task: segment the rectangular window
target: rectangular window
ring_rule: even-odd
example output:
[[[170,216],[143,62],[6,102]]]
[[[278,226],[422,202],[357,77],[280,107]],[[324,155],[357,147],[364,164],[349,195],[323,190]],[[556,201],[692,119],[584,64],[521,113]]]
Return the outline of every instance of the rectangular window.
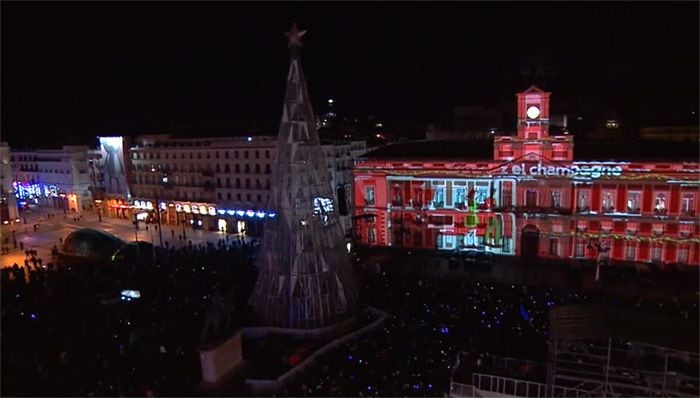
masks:
[[[627,212],[633,214],[641,214],[641,192],[629,191],[627,197]]]
[[[550,253],[548,253],[552,256],[559,256],[559,244],[558,239],[556,239],[552,238],[551,240],[550,238]]]
[[[375,244],[376,242],[376,227],[373,226],[368,228],[368,243],[371,244]]]
[[[502,185],[502,194],[501,196],[502,200],[501,202],[503,207],[509,207],[513,205],[512,202],[512,187],[513,185],[511,181],[504,181]]]
[[[434,195],[432,203],[432,206],[436,208],[440,208],[444,207],[445,203],[445,187],[443,186],[435,187]]]
[[[527,190],[526,193],[526,206],[530,208],[531,207],[536,207],[537,205],[537,191],[535,190]]]
[[[489,188],[488,183],[476,183],[475,190],[475,203],[478,205],[484,205],[489,196]]]
[[[602,211],[605,213],[610,213],[615,211],[615,202],[616,192],[612,190],[605,190],[602,194]]]
[[[689,245],[685,244],[683,244],[678,247],[677,258],[677,262],[680,264],[686,264],[688,263],[689,255]]]
[[[364,196],[365,205],[368,206],[374,206],[375,204],[374,186],[370,186],[369,187],[365,187]]]
[[[684,215],[695,216],[695,195],[691,193],[683,193],[681,200],[681,214]]]
[[[577,207],[579,212],[586,212],[590,210],[590,191],[586,190],[582,190],[578,192],[577,205]]]
[[[624,257],[626,261],[633,261],[635,260],[636,250],[636,245],[632,242],[628,241],[626,244],[625,249],[625,257]]]
[[[657,193],[655,194],[654,205],[654,214],[659,215],[666,215],[667,213],[667,194],[665,193]]]
[[[651,261],[656,262],[657,262],[661,261],[662,257],[662,245],[660,244],[655,244],[652,246],[651,253]]]
[[[460,186],[454,186],[452,192],[453,190],[453,202],[455,207],[460,208],[466,206],[466,187]]]
[[[551,207],[555,209],[557,209],[561,207],[561,192],[559,191],[552,191],[551,194]]]
[[[575,251],[574,256],[577,257],[584,257],[585,255],[585,242],[582,241],[584,240],[578,240],[575,246]]]

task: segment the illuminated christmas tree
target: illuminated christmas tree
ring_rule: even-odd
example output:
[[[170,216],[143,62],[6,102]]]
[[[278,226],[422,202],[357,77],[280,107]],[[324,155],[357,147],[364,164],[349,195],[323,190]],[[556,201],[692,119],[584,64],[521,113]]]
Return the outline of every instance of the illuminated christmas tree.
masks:
[[[266,220],[264,236],[257,260],[259,277],[250,301],[260,321],[267,325],[292,328],[318,328],[346,319],[354,313],[357,294],[351,259],[345,248],[344,233],[338,219],[324,155],[322,151],[300,59],[301,38],[305,31],[299,31],[295,24],[288,34],[291,53],[284,106],[279,131],[274,173],[272,177],[272,195],[267,209],[277,215]]]

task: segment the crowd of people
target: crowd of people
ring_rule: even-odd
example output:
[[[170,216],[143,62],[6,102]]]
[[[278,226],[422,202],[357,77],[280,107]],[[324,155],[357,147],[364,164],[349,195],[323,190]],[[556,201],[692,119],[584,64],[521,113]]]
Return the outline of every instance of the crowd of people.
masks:
[[[363,292],[368,304],[385,310],[391,315],[379,332],[361,337],[344,345],[317,367],[298,380],[286,393],[293,396],[439,396],[449,393],[452,368],[459,352],[466,351],[477,365],[487,366],[487,358],[502,357],[542,364],[546,363],[549,309],[557,305],[600,302],[606,305],[638,309],[668,316],[698,320],[698,304],[682,305],[675,301],[663,302],[638,300],[630,302],[608,297],[591,297],[578,293],[540,287],[536,288],[517,285],[495,285],[449,279],[417,279],[412,276],[369,272],[363,279]],[[532,366],[536,373],[544,368]]]
[[[2,359],[3,373],[2,394],[26,396],[46,395],[115,396],[192,395],[201,378],[197,348],[208,307],[214,295],[225,293],[229,286],[234,286],[236,306],[240,310],[239,321],[248,323],[244,310],[257,276],[253,262],[259,243],[239,240],[155,249],[154,262],[109,263],[96,266],[58,265],[54,260],[43,262],[28,260],[24,266],[2,269]],[[448,394],[453,363],[461,351],[471,352],[476,357],[493,355],[544,362],[547,350],[549,308],[553,306],[602,300],[606,305],[633,306],[657,313],[698,320],[698,305],[683,306],[673,301],[663,303],[648,301],[624,302],[613,298],[590,297],[577,292],[510,284],[487,284],[471,279],[430,279],[384,272],[373,267],[358,267],[362,306],[373,306],[388,313],[388,319],[376,330],[341,345],[287,388],[286,394],[296,396],[434,396]],[[139,291],[139,297],[121,297],[121,291]]]
[[[2,365],[3,373],[2,396],[114,396],[189,395],[201,378],[198,356],[195,348],[199,342],[204,317],[212,297],[217,291],[226,291],[229,286],[235,286],[237,307],[243,309],[257,277],[252,262],[258,243],[239,240],[222,241],[205,245],[188,245],[183,248],[156,248],[155,264],[140,266],[113,263],[85,265],[57,264],[54,260],[35,267],[30,260],[27,267],[14,266],[2,270]],[[140,297],[124,299],[120,293],[125,290],[138,291]]]

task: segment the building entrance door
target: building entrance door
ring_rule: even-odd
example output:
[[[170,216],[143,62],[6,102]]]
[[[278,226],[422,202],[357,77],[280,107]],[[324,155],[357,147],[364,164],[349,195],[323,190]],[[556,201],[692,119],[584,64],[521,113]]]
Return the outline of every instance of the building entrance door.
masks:
[[[532,264],[536,262],[538,258],[540,233],[538,228],[534,225],[528,224],[522,229],[521,236],[521,257],[526,264]]]

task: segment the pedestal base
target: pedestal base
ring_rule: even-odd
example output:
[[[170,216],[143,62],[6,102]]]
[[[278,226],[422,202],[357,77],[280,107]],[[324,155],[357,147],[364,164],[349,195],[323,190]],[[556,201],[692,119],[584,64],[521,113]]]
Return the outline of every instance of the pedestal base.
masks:
[[[239,369],[243,366],[243,362],[241,338],[241,332],[239,329],[234,335],[218,345],[208,346],[202,346],[197,349],[200,355],[200,360],[202,372],[202,387],[208,387],[215,388],[224,382]]]

